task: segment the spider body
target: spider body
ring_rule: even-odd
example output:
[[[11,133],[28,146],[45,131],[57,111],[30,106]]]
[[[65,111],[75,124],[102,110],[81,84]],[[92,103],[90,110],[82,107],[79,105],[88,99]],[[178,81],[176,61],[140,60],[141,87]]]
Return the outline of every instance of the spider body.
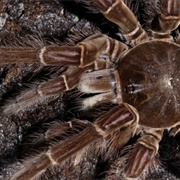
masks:
[[[152,37],[149,37],[129,8],[124,4],[122,0],[91,0],[98,7],[105,17],[119,26],[126,40],[126,44],[111,38],[103,34],[96,34],[91,36],[74,46],[61,46],[53,45],[40,48],[24,48],[23,51],[19,48],[0,48],[0,63],[9,62],[17,62],[42,63],[43,65],[64,66],[68,66],[66,71],[59,77],[40,84],[37,88],[29,91],[21,95],[16,99],[16,103],[8,105],[4,110],[5,114],[13,109],[20,111],[36,102],[40,98],[44,99],[50,96],[54,96],[71,89],[77,86],[80,92],[97,94],[82,101],[82,107],[87,109],[97,104],[110,103],[117,104],[113,108],[103,114],[92,123],[75,122],[73,121],[69,123],[50,128],[46,133],[45,138],[50,141],[55,137],[62,135],[62,129],[71,129],[76,123],[85,124],[86,128],[75,135],[59,143],[58,142],[51,146],[47,152],[44,152],[30,160],[28,165],[14,175],[12,179],[24,180],[25,179],[36,179],[49,167],[61,163],[75,154],[88,145],[100,138],[106,141],[109,139],[109,149],[113,149],[110,144],[117,144],[118,148],[126,144],[129,139],[136,134],[141,135],[137,141],[134,148],[126,162],[124,169],[124,173],[125,177],[135,178],[140,176],[148,166],[152,160],[157,154],[160,140],[161,140],[165,129],[170,130],[172,135],[176,135],[180,130],[180,118],[179,75],[179,66],[180,46],[173,41],[170,32],[177,28],[180,23],[180,3],[176,0],[162,0],[161,5],[161,13],[152,26]],[[119,135],[114,138],[114,133]],[[105,60],[102,56],[108,57]]]
[[[153,128],[168,128],[179,122],[180,115],[179,94],[180,91],[179,86],[180,81],[179,78],[179,66],[180,50],[180,46],[176,44],[159,40],[154,40],[149,42],[143,43],[130,50],[123,58],[119,61],[118,70],[120,77],[122,97],[123,101],[128,103],[135,107],[138,111],[140,115],[140,119],[139,124],[145,126]],[[131,71],[129,74],[129,69]]]

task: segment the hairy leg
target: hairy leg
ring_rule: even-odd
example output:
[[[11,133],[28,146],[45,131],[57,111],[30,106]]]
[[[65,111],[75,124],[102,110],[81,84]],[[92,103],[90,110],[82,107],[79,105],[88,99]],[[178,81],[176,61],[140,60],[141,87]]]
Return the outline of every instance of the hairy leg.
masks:
[[[154,20],[154,21],[152,24],[153,34],[154,38],[163,39],[163,40],[167,40],[171,39],[172,41],[172,37],[170,35],[171,31],[175,30],[179,25],[180,23],[180,2],[177,0],[162,0],[161,3],[161,13],[158,18]]]
[[[97,119],[95,121],[92,125],[86,128],[82,131],[76,135],[73,136],[61,143],[58,143],[53,146],[46,152],[36,157],[28,163],[29,165],[20,171],[15,174],[11,179],[12,180],[25,180],[23,179],[29,180],[33,178],[36,178],[42,174],[48,167],[61,163],[73,155],[86,146],[99,138],[103,138],[107,136],[114,131],[119,129],[132,123],[134,123],[134,121],[138,121],[138,115],[136,111],[132,107],[127,104],[122,104],[119,106],[117,106],[112,109],[101,116]]]
[[[128,47],[124,44],[116,40],[110,38],[105,35],[101,34],[95,34],[86,39],[75,46],[59,46],[55,45],[45,46],[44,47],[40,49],[36,48],[0,48],[0,63],[41,63],[44,65],[49,66],[76,66],[82,68],[86,67],[94,63],[100,55],[104,54],[112,59],[118,59],[122,54],[122,53],[128,49]]]
[[[150,130],[148,133],[148,131],[144,133],[140,139],[137,142],[133,150],[130,155],[124,170],[127,177],[134,178],[139,177],[144,170],[144,169],[148,167],[149,164],[156,154],[157,154],[159,146],[159,141],[161,140],[163,133],[163,131],[161,130],[157,131],[159,130],[154,131]]]
[[[124,3],[122,0],[92,0],[93,3],[97,6],[107,19],[116,24],[121,28],[123,34],[127,40],[127,44],[128,43],[133,46],[147,40],[148,38],[147,34],[146,33],[142,28],[139,23],[137,19],[131,11]]]

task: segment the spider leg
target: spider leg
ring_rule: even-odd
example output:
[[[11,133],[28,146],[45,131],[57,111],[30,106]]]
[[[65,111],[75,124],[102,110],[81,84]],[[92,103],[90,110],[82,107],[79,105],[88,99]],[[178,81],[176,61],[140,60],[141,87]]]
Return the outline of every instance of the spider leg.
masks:
[[[148,167],[149,164],[153,158],[157,153],[159,146],[159,142],[161,139],[163,135],[163,131],[162,130],[158,130],[154,131],[150,130],[149,132],[144,133],[140,139],[137,142],[134,149],[133,150],[130,155],[125,168],[124,171],[125,171],[125,175],[130,178],[134,178],[139,177],[145,168]]]
[[[120,27],[123,33],[129,44],[134,45],[135,45],[143,41],[148,39],[148,37],[146,33],[142,28],[139,23],[137,19],[131,11],[124,3],[122,0],[92,0],[92,1],[100,10],[107,19],[116,24]]]
[[[60,122],[56,123],[51,126],[50,127],[46,132],[45,135],[45,140],[48,141],[49,141],[57,137],[67,136],[68,132],[71,132],[71,135],[74,128],[76,133],[76,131],[80,130],[78,129],[82,129],[86,128],[92,124],[89,121],[76,119],[72,120],[68,122]]]
[[[103,54],[111,58],[112,59],[118,59],[121,54],[129,48],[124,44],[116,40],[110,38],[105,35],[101,34],[95,34],[86,39],[75,46],[59,46],[55,45],[45,46],[42,48],[6,48],[0,48],[0,63],[19,63],[17,62],[24,63],[42,63],[43,65],[50,66],[75,66],[81,68],[87,67],[88,66],[94,63],[99,56]]]
[[[43,83],[42,83],[35,88],[29,90],[23,93],[16,97],[15,101],[11,101],[5,105],[3,109],[3,113],[7,114],[12,113],[17,113],[17,112],[25,110],[28,106],[29,107],[38,102],[41,102],[45,100],[49,97],[53,96],[57,96],[61,93],[73,88],[78,82],[81,76],[84,71],[84,69],[78,69],[80,68],[70,66],[60,77],[52,79]]]
[[[42,50],[41,51],[40,59],[44,64],[49,65],[70,65],[64,73],[59,77],[48,81],[41,84],[34,89],[28,91],[24,93],[17,97],[15,103],[11,103],[6,105],[4,109],[4,113],[17,112],[24,109],[29,106],[31,106],[34,102],[41,101],[45,100],[47,97],[59,95],[59,93],[69,90],[76,86],[78,84],[81,77],[84,72],[97,69],[102,68],[109,66],[117,61],[128,49],[126,45],[118,41],[114,40],[110,38],[105,35],[99,34],[91,36],[83,41],[72,47],[66,46],[61,46],[63,47],[57,46],[49,46]],[[96,60],[100,55],[104,55],[110,58],[110,61],[100,61]],[[4,62],[6,56],[2,55],[5,57],[0,56],[0,64],[1,62],[1,58]],[[109,88],[111,87],[108,82],[107,86],[104,86],[100,89],[108,87]],[[16,56],[16,61],[21,60],[21,57]]]
[[[102,138],[107,136],[114,131],[119,129],[122,127],[129,125],[135,121],[138,121],[138,115],[135,109],[129,105],[127,104],[122,104],[120,105],[115,107],[104,114],[97,119],[95,121],[92,125],[88,127],[79,133],[69,138],[61,143],[58,143],[51,147],[46,153],[42,154],[29,162],[29,166],[26,167],[22,170],[16,173],[11,179],[12,180],[25,180],[23,179],[29,180],[39,176],[49,167],[53,165],[55,165],[61,163],[73,155],[86,146],[99,138]]]
[[[180,2],[177,0],[162,0],[161,3],[161,13],[158,18],[154,20],[154,23],[152,23],[153,35],[154,38],[166,39],[168,40],[173,38],[170,35],[171,31],[175,30],[179,25],[180,23]]]
[[[105,161],[110,158],[108,157],[114,157],[118,158],[119,157],[119,153],[123,146],[127,144],[127,143],[130,139],[131,138],[135,135],[138,125],[138,121],[135,121],[133,122],[127,126],[119,129],[110,134],[105,138],[101,139],[100,142],[98,140],[96,147],[97,150],[96,151],[100,153]]]

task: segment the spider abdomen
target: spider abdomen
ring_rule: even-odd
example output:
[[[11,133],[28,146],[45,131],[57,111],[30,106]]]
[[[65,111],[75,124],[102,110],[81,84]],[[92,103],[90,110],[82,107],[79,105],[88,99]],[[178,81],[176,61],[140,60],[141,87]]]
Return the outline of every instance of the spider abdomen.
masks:
[[[121,83],[122,97],[123,101],[135,106],[140,114],[140,123],[145,126],[157,128],[161,128],[169,127],[179,121],[180,115],[180,94],[179,96],[180,88],[180,67],[180,46],[176,44],[159,40],[153,40],[139,45],[129,51],[120,61],[118,67],[120,78]]]

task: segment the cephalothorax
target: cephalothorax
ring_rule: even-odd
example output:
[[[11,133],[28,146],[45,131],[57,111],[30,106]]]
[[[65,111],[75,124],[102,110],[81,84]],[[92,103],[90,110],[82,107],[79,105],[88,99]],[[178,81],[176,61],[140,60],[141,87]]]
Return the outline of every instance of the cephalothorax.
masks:
[[[116,106],[101,116],[92,124],[89,123],[83,131],[59,144],[57,143],[53,146],[45,153],[38,157],[28,166],[13,176],[12,179],[24,180],[36,178],[47,168],[52,165],[60,163],[90,143],[99,138],[105,138],[110,134],[116,130],[123,129],[121,136],[125,136],[127,141],[135,134],[141,134],[125,166],[124,171],[126,177],[137,178],[148,165],[151,160],[157,153],[160,141],[164,130],[169,129],[174,136],[180,131],[180,97],[179,93],[180,89],[180,47],[169,34],[180,25],[180,3],[176,0],[161,0],[161,13],[152,26],[152,37],[148,37],[146,32],[142,28],[133,14],[123,2],[122,0],[91,0],[97,6],[107,19],[117,24],[121,29],[123,34],[127,41],[126,44],[122,43],[103,34],[97,34],[89,37],[75,46],[46,46],[41,49],[29,48],[23,50],[16,48],[11,49],[5,48],[0,48],[0,63],[11,61],[12,62],[39,62],[45,65],[69,66],[67,70],[58,78],[49,81],[38,86],[36,90],[28,92],[17,99],[17,111],[26,104],[27,99],[34,99],[38,96],[51,96],[71,89],[77,85],[79,91],[86,93],[96,93],[96,95],[83,101],[83,107],[88,108],[100,103],[106,103],[110,102],[116,104]],[[98,57],[106,56],[111,60],[105,60]],[[8,111],[12,108],[11,105],[4,110],[4,112]],[[49,132],[49,136],[52,135],[53,127]],[[25,56],[28,52],[29,56]]]

